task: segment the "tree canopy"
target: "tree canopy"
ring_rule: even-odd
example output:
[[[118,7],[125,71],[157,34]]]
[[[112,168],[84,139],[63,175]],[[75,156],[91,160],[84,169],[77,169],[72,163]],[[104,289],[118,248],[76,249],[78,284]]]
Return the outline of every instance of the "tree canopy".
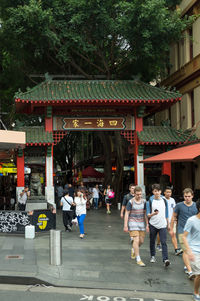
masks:
[[[88,0],[50,0],[46,1],[38,0],[1,0],[0,7],[1,33],[1,63],[3,71],[10,73],[11,81],[19,81],[19,77],[34,83],[34,78],[29,77],[31,73],[43,74],[47,72],[52,74],[81,75],[91,79],[93,75],[101,75],[107,78],[128,79],[139,74],[142,80],[148,81],[154,79],[165,68],[168,61],[168,50],[171,42],[179,39],[186,24],[179,16],[177,11],[170,9],[180,1],[172,0]]]
[[[3,104],[3,109],[13,113],[13,95],[20,87],[23,91],[27,86],[35,85],[44,79],[39,76],[45,73],[69,76],[75,75],[82,76],[87,79],[92,79],[96,76],[101,76],[107,79],[130,79],[137,77],[147,82],[156,78],[164,71],[169,63],[168,54],[170,43],[179,40],[184,29],[187,25],[187,21],[180,18],[179,14],[175,7],[180,1],[176,0],[55,0],[43,1],[39,0],[0,0],[0,41],[1,45],[0,56],[0,66],[1,70],[0,79],[1,84],[0,93],[0,99]],[[118,141],[118,159],[116,163],[119,171],[122,171],[124,150],[119,135],[115,132],[115,142]],[[105,156],[108,163],[111,150],[111,140],[106,138]],[[119,183],[123,174],[118,174],[116,178]],[[11,122],[13,114],[9,114],[7,122]],[[103,143],[105,138],[102,132],[101,138]],[[107,173],[110,177],[107,182],[111,181],[111,173]],[[107,164],[109,171],[111,166]],[[116,183],[116,188],[120,186]]]

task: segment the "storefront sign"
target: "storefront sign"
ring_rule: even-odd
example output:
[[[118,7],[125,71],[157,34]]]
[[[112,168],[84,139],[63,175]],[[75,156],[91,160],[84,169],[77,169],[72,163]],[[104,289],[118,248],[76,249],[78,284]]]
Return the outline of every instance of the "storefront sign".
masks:
[[[55,229],[56,227],[56,214],[54,214],[49,210],[34,210],[31,220],[31,222],[34,226],[35,224],[35,230],[36,232],[40,232],[47,231],[51,229]]]
[[[17,173],[17,169],[14,163],[0,163],[0,173],[4,175],[10,174],[11,173],[15,173],[15,174]]]

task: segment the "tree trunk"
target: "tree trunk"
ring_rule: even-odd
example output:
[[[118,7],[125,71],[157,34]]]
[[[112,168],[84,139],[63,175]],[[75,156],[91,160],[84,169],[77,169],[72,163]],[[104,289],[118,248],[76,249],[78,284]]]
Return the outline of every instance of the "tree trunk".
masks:
[[[114,132],[115,136],[115,142],[117,154],[116,161],[116,171],[114,181],[115,200],[115,201],[117,204],[120,200],[121,202],[121,193],[123,189],[123,177],[124,159],[124,154],[123,143],[121,135],[119,131],[116,131]]]
[[[99,133],[99,136],[103,144],[104,154],[104,185],[112,185],[112,162],[111,158],[112,154],[111,149],[111,139],[110,135],[106,132],[103,132],[103,131]]]

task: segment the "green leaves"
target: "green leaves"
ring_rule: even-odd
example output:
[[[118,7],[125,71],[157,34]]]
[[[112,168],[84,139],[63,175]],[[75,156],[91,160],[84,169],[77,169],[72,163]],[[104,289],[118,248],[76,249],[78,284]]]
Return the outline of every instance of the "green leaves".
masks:
[[[168,63],[168,52],[170,43],[179,39],[183,30],[190,20],[181,20],[177,12],[171,9],[180,1],[170,0],[85,0],[50,0],[46,1],[36,0],[1,0],[0,5],[0,17],[2,26],[0,30],[1,54],[3,68],[8,74],[13,68],[23,79],[20,84],[17,77],[13,86],[18,85],[23,88],[26,84],[31,85],[36,83],[28,76],[32,73],[41,74],[48,72],[52,74],[84,75],[87,79],[95,75],[103,75],[108,79],[113,78],[128,79],[141,74],[141,80],[148,81],[158,76]],[[14,80],[13,76],[10,72],[10,77]]]

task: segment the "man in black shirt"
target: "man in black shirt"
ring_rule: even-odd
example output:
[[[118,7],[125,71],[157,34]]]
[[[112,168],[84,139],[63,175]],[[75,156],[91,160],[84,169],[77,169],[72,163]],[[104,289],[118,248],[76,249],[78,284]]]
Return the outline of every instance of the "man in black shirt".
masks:
[[[71,183],[69,183],[68,186],[69,196],[71,196],[74,200],[74,189]]]
[[[121,212],[120,215],[123,220],[125,210],[127,205],[130,199],[131,200],[134,196],[134,194],[135,184],[130,184],[129,186],[129,190],[130,192],[124,196],[122,204]]]

